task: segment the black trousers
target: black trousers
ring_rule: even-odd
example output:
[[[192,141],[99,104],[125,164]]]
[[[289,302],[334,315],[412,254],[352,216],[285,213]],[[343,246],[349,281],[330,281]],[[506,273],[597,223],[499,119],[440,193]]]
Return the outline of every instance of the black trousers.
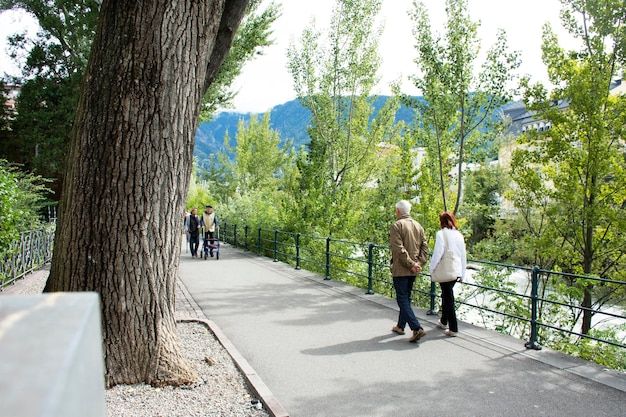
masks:
[[[199,243],[199,233],[200,232],[196,231],[190,233],[190,247],[191,255],[193,256],[197,256],[197,254]]]
[[[458,332],[458,327],[455,310],[454,295],[453,288],[456,283],[456,279],[455,281],[445,282],[440,283],[442,302],[442,312],[441,323],[449,326],[450,331],[454,332]]]
[[[214,232],[212,232],[208,231],[210,232],[205,232],[203,238],[203,248],[206,250],[207,247],[209,251],[212,255],[214,249],[208,246],[214,243],[209,240],[214,238]]]

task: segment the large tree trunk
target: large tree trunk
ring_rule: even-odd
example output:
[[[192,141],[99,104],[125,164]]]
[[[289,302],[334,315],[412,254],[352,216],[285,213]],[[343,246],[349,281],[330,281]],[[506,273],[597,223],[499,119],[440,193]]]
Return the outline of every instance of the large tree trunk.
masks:
[[[195,131],[203,95],[225,57],[248,2],[244,0],[105,0],[102,6],[96,39],[93,46],[74,125],[63,195],[61,199],[51,272],[45,291],[97,291],[101,297],[107,386],[144,382],[155,385],[192,383],[196,377],[180,354],[174,320],[175,293],[181,240],[180,232],[192,163]]]

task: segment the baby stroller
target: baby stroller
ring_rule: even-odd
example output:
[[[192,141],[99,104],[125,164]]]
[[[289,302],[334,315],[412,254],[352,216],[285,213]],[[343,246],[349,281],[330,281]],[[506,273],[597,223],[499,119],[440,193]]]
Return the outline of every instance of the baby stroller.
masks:
[[[219,228],[216,228],[215,237],[211,238],[207,233],[204,234],[203,239],[203,256],[205,260],[209,258],[209,254],[212,258],[214,254],[217,260],[219,260],[219,250],[220,246],[219,237]]]

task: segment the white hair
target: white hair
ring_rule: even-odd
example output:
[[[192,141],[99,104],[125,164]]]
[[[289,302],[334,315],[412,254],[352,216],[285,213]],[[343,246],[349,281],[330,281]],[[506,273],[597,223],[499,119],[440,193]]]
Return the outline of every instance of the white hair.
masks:
[[[405,200],[400,200],[396,205],[396,207],[402,215],[410,214],[411,208],[412,207],[411,203]]]

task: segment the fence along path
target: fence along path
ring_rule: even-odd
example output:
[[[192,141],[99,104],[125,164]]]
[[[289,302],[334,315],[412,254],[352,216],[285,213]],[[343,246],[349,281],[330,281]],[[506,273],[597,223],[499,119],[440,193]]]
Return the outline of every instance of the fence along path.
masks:
[[[0,290],[42,267],[51,260],[54,236],[54,232],[49,229],[39,229],[20,233],[20,239],[12,243],[8,249],[9,254],[4,257],[0,263]]]
[[[590,286],[608,286],[619,294],[619,287],[626,288],[626,281],[546,270],[538,266],[530,267],[473,259],[468,259],[468,275],[462,284],[455,289],[457,304],[466,310],[460,314],[478,315],[479,321],[485,327],[493,329],[503,324],[500,319],[512,320],[509,331],[526,332],[512,323],[528,325],[530,334],[525,346],[538,350],[542,348],[539,342],[539,331],[543,333],[542,339],[561,338],[564,333],[569,334],[573,344],[578,337],[600,343],[595,349],[586,351],[586,358],[605,353],[605,363],[619,364],[622,359],[614,352],[603,350],[604,344],[625,349],[624,338],[624,327],[626,320],[623,309],[608,304],[609,297],[586,307],[572,300],[571,295],[552,291],[551,285],[568,282],[569,290],[583,292]],[[237,225],[222,223],[222,239],[236,246],[295,265],[295,269],[310,268],[319,273],[324,270],[326,280],[339,275],[367,285],[368,293],[378,292],[393,297],[393,286],[388,268],[389,246],[290,232],[258,228],[254,234],[249,226],[237,229]],[[427,273],[419,276],[412,295],[418,297],[418,305],[429,302],[430,310],[435,310],[440,288],[433,282],[428,289],[425,284],[430,279]],[[575,328],[559,325],[560,320],[553,321],[540,311],[548,311],[548,317],[558,313],[566,315],[577,316]],[[609,330],[606,334],[581,332],[585,315],[591,315],[592,328]],[[523,283],[512,276],[523,273]],[[495,274],[500,276],[495,282],[489,278]],[[473,274],[471,270],[481,270],[479,274]],[[498,307],[499,303],[508,306],[503,309]]]
[[[416,313],[428,334],[416,344],[408,343],[408,336],[398,336],[389,332],[397,317],[395,300],[342,284],[304,270],[297,270],[288,265],[224,244],[219,261],[193,259],[186,253],[181,254],[180,269],[181,279],[205,315],[219,326],[292,417],[307,416],[522,416],[535,415],[558,416],[622,416],[626,389],[626,375],[546,349],[539,351],[525,349],[523,341],[460,322],[460,337],[448,338],[434,324],[437,318],[417,308]]]

